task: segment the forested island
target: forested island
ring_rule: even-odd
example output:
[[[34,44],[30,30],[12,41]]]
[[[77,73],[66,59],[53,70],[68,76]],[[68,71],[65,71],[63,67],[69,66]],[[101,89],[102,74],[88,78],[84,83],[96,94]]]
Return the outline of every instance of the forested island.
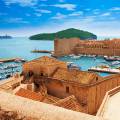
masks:
[[[59,39],[66,38],[79,38],[83,40],[96,39],[97,39],[97,36],[94,34],[87,31],[80,30],[78,29],[71,28],[69,29],[64,30],[54,33],[43,33],[34,35],[28,38],[31,40],[54,40],[56,38],[61,38]]]

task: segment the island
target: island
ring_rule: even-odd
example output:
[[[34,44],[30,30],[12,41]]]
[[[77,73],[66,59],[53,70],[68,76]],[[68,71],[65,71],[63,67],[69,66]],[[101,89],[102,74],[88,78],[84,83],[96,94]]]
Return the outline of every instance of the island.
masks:
[[[64,30],[54,33],[43,33],[34,35],[29,37],[30,40],[54,40],[56,38],[61,38],[59,39],[66,38],[79,38],[83,40],[97,39],[97,36],[94,34],[87,31],[80,30],[78,29],[71,28],[69,29]]]
[[[0,36],[0,39],[12,39],[12,37],[7,35],[2,35],[4,36]]]

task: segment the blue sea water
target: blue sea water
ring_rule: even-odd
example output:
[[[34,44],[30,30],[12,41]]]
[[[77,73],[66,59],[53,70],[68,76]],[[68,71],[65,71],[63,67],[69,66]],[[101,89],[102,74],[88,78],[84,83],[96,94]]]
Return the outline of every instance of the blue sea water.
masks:
[[[47,54],[43,53],[45,54],[39,53],[40,54],[35,53],[31,53],[31,51],[35,49],[46,50],[52,50],[54,49],[54,45],[53,41],[43,41],[39,40],[41,41],[37,40],[39,41],[35,40],[37,41],[33,40],[29,40],[28,38],[14,38],[12,39],[0,39],[0,58],[4,58],[19,57],[23,58],[27,60],[29,60],[45,55],[50,55],[48,54]]]
[[[42,40],[44,41],[40,40],[30,40],[27,38],[14,38],[12,39],[1,39],[0,42],[0,58],[7,58],[18,57],[22,58],[26,60],[30,60],[43,56],[48,55],[46,56],[50,56],[50,54],[44,53],[31,53],[31,51],[35,49],[46,50],[54,50],[54,42],[52,41]],[[73,59],[69,57],[63,57],[59,58],[60,60],[73,62],[79,66],[80,66],[82,70],[89,70],[87,69],[93,66],[101,65],[105,64],[103,65],[107,65],[110,63],[106,61],[101,57],[99,57],[96,59],[88,57],[80,57],[82,58],[75,60],[77,59]],[[110,74],[104,73],[100,74],[102,76],[106,76]],[[103,37],[98,37],[103,39],[105,38]]]

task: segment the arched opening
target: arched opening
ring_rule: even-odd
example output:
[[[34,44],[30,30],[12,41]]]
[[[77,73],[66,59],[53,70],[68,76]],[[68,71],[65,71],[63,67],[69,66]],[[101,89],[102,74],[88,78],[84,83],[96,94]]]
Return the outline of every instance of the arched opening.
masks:
[[[67,85],[66,89],[66,93],[69,93],[69,87]]]
[[[35,84],[35,90],[36,92],[40,90],[40,85],[36,83]]]
[[[40,76],[44,76],[44,74],[42,73],[40,73]]]
[[[32,77],[34,73],[31,71],[29,71],[28,74],[29,77]]]
[[[98,77],[96,77],[96,81],[98,81]]]

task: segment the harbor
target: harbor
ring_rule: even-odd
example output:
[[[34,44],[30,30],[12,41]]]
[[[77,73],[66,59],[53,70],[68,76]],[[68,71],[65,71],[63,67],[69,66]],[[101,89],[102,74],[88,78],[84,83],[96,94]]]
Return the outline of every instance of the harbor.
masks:
[[[22,64],[27,60],[25,60],[21,58],[10,58],[8,59],[0,59],[0,80],[2,80],[13,76],[14,74],[19,73],[21,72],[22,66]]]
[[[117,68],[120,68],[120,61],[115,61],[117,60],[111,61],[109,61],[103,58],[105,57],[103,56],[88,55],[84,55],[78,54],[80,55],[72,55],[74,54],[71,55],[58,58],[59,59],[63,61],[65,61],[74,66],[75,64],[76,68],[77,68],[84,71],[90,71],[90,70],[95,72],[101,76],[106,77],[104,76],[108,76],[112,74],[116,74],[120,73],[119,69]],[[90,69],[92,68],[96,68],[96,67],[100,69]],[[104,67],[99,67],[102,66]],[[105,67],[107,68],[104,68]]]

